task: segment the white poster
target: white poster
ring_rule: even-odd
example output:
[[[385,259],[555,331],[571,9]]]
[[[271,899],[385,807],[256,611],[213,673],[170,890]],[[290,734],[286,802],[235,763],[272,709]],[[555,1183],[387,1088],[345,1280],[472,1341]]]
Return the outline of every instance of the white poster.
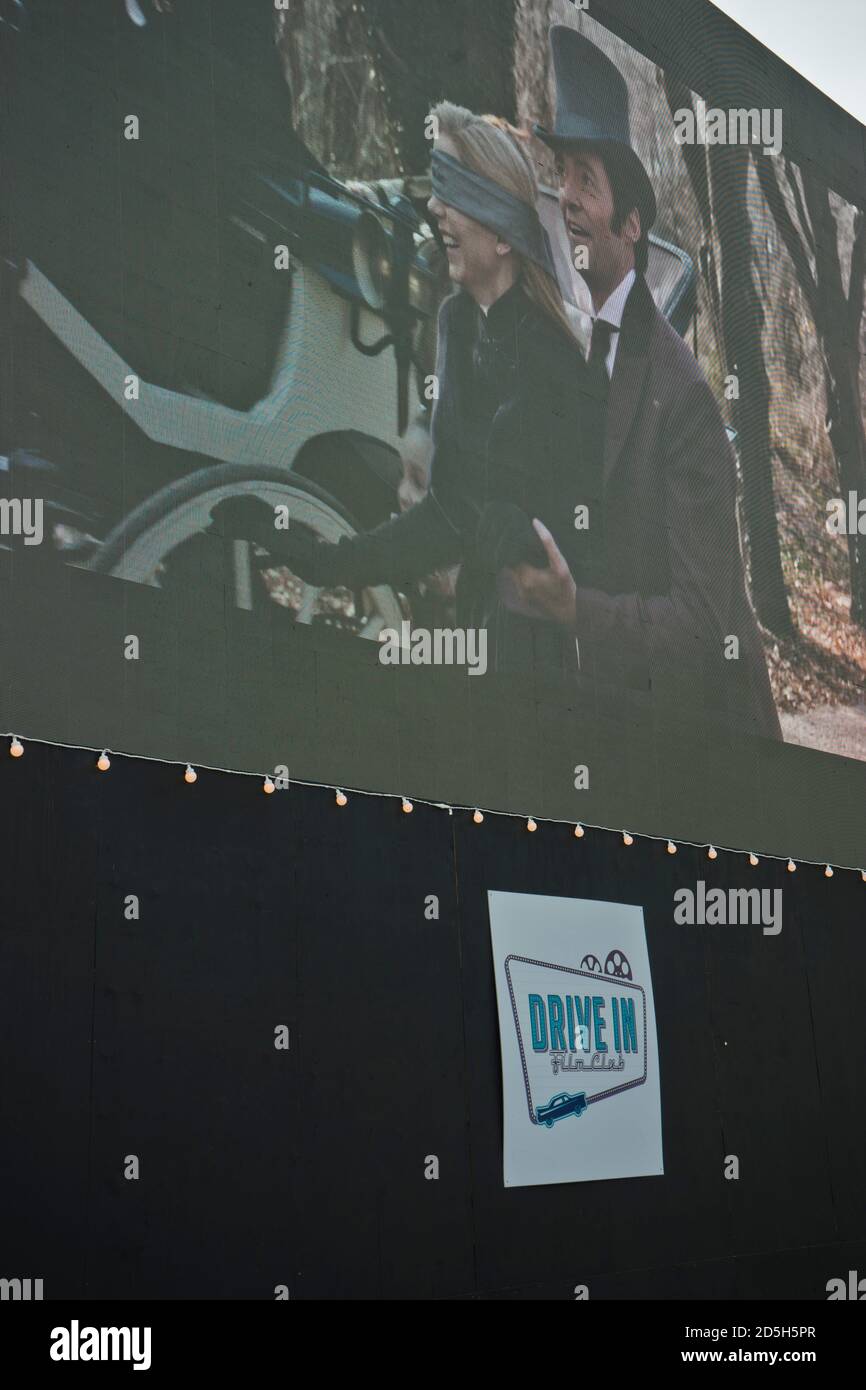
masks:
[[[488,895],[502,1058],[504,1126],[504,1186],[520,1186],[659,1175],[663,1173],[660,1089],[653,995],[642,908],[614,902],[492,891]]]

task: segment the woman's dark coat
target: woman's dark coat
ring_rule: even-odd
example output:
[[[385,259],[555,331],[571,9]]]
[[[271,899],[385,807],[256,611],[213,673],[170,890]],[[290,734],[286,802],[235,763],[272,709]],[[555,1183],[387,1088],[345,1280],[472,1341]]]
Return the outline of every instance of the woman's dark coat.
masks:
[[[329,578],[359,587],[376,583],[404,584],[447,566],[462,563],[457,586],[457,622],[460,627],[486,628],[488,634],[488,669],[576,673],[575,638],[553,623],[527,619],[507,608],[497,592],[497,574],[503,567],[525,560],[547,566],[530,523],[537,517],[549,528],[578,582],[589,564],[592,507],[600,496],[603,429],[603,397],[591,388],[581,348],[516,284],[484,314],[467,293],[459,292],[445,301],[440,312],[437,368],[438,394],[431,425],[433,448],[429,492],[422,502],[376,530],[340,541]],[[576,508],[589,508],[590,529],[575,527]]]

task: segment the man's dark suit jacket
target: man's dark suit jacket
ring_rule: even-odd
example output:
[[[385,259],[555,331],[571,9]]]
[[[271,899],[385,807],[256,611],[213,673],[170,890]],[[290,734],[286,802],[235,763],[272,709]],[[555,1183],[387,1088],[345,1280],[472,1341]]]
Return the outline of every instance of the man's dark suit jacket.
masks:
[[[758,629],[747,595],[736,521],[736,464],[716,401],[693,354],[655,306],[643,276],[638,277],[627,302],[610,390],[605,441],[603,518],[591,583],[578,583],[577,632],[582,672],[612,689],[646,692],[652,705],[701,724],[718,719],[743,732],[782,738]],[[725,659],[725,643],[730,636],[739,639],[739,659]]]

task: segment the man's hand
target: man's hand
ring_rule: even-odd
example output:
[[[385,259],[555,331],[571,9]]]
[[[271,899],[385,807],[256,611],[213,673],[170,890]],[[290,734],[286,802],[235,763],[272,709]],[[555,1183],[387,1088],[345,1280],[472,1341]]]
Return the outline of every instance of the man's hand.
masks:
[[[501,597],[507,607],[526,616],[556,622],[573,634],[576,627],[576,584],[565,560],[551,534],[541,521],[534,519],[533,526],[547,555],[548,567],[542,570],[526,564],[502,571],[500,578]]]

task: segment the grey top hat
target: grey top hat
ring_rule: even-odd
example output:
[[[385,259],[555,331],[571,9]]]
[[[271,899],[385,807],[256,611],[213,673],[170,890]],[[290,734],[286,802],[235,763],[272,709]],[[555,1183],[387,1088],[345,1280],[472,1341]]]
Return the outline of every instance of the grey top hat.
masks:
[[[592,42],[576,30],[566,25],[553,25],[549,32],[556,85],[557,108],[553,131],[534,124],[534,133],[553,150],[563,150],[574,144],[612,143],[626,148],[631,154],[639,204],[648,230],[656,217],[656,200],[649,177],[631,143],[628,87],[617,66]]]

